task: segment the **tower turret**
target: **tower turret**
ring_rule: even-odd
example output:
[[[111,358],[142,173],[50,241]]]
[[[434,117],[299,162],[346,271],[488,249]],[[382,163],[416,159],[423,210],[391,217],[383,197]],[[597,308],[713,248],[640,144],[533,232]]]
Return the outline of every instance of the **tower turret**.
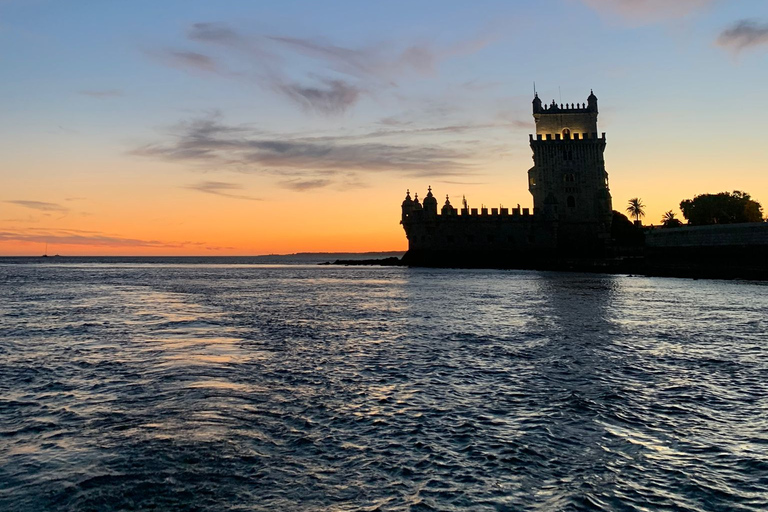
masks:
[[[590,94],[587,100],[587,109],[595,113],[598,113],[598,105],[597,98],[594,94],[592,90],[591,90]]]
[[[456,214],[456,210],[451,204],[449,200],[449,196],[447,194],[446,196],[446,201],[441,210],[441,214],[444,215],[454,215]]]
[[[423,206],[424,210],[427,215],[437,215],[437,199],[432,195],[431,185],[428,189],[427,195],[423,201]]]
[[[537,93],[536,92],[532,103],[533,108],[533,112],[534,114],[539,113],[542,111],[542,102]]]
[[[414,202],[411,198],[409,190],[407,190],[406,196],[402,204],[402,222],[408,219],[414,208]]]

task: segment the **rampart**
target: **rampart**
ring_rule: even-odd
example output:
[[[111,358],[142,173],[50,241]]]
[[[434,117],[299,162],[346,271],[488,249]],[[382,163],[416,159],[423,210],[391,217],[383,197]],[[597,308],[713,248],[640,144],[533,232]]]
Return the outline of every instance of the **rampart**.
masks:
[[[663,229],[659,228],[648,230],[645,236],[645,271],[650,274],[689,277],[742,278],[749,279],[768,279],[768,223],[744,223],[701,226],[684,226],[677,228]]]
[[[768,246],[768,223],[744,223],[742,224],[727,224],[700,226],[684,226],[666,229],[658,228],[647,231],[645,238],[647,247],[652,248],[694,247],[701,248],[711,247]]]
[[[530,142],[541,141],[563,141],[570,142],[576,140],[599,140],[604,142],[606,139],[604,131],[599,138],[597,133],[574,133],[569,136],[562,136],[558,133],[554,134],[537,134],[534,138],[534,134],[529,134],[529,138]]]

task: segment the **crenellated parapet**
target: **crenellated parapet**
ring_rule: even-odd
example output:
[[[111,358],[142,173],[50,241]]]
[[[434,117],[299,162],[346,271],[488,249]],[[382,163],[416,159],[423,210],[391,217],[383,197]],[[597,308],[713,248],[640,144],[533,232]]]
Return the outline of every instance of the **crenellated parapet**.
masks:
[[[590,133],[577,133],[569,133],[563,134],[559,133],[549,134],[541,134],[541,133],[534,135],[529,133],[529,138],[530,142],[539,141],[565,141],[570,142],[584,140],[595,141],[599,140],[605,142],[605,131],[600,134],[596,132]]]
[[[589,113],[595,111],[585,103],[555,104],[554,99],[550,105],[543,105],[541,109],[538,113]]]
[[[591,90],[591,92],[586,103],[556,103],[554,99],[548,105],[543,103],[536,93],[533,102],[533,115],[542,114],[548,115],[557,114],[594,114],[598,113],[598,109],[597,98]]]

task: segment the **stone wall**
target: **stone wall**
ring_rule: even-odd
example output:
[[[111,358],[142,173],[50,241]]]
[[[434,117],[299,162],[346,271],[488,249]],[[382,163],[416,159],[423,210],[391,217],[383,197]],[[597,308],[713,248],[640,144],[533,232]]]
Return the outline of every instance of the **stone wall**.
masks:
[[[646,246],[650,248],[681,247],[712,247],[735,246],[755,246],[768,245],[768,223],[746,223],[742,224],[711,225],[707,226],[686,226],[666,229],[658,228],[647,231],[645,236]]]

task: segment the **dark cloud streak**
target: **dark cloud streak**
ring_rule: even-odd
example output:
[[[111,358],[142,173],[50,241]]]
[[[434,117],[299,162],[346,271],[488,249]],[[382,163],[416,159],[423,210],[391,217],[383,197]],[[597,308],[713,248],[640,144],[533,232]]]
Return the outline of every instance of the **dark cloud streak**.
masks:
[[[481,149],[460,150],[453,147],[429,144],[380,142],[360,136],[326,136],[319,138],[272,134],[261,132],[250,133],[243,129],[225,126],[211,118],[182,124],[172,139],[166,142],[145,145],[132,151],[134,155],[200,164],[208,168],[226,168],[261,174],[278,174],[284,171],[303,176],[317,176],[319,172],[341,171],[354,173],[383,172],[417,176],[443,176],[472,172],[473,167],[468,161],[480,154]],[[373,133],[369,138],[380,138],[382,133]]]
[[[342,113],[355,104],[363,91],[357,87],[342,80],[322,80],[323,87],[310,87],[294,84],[275,83],[274,86],[277,90],[303,107],[308,110],[312,110],[329,115]]]
[[[759,23],[755,20],[749,19],[744,19],[736,22],[732,26],[721,33],[717,40],[717,44],[722,47],[729,49],[737,53],[745,49],[768,44],[768,23]]]
[[[5,203],[13,204],[27,208],[45,212],[51,212],[66,213],[70,211],[69,209],[56,203],[28,200],[6,200]]]
[[[150,53],[157,56],[162,61],[169,66],[182,69],[190,69],[198,71],[202,71],[208,73],[219,73],[220,69],[216,61],[211,57],[197,52],[177,50],[167,50],[162,52],[154,52]]]
[[[279,183],[284,188],[296,191],[304,191],[317,189],[326,187],[334,183],[330,180],[326,179],[310,179],[306,180],[286,180]]]
[[[184,188],[200,192],[229,198],[253,201],[261,201],[262,199],[244,195],[232,193],[231,191],[241,190],[245,187],[239,184],[215,181],[205,181],[196,184],[185,186]]]
[[[146,240],[127,238],[96,233],[85,233],[75,230],[54,230],[14,231],[0,231],[0,241],[7,241],[49,243],[55,245],[86,245],[101,246],[175,248],[197,245],[190,242],[172,243],[153,240]]]
[[[209,43],[215,43],[231,45],[241,44],[244,39],[227,25],[222,23],[217,23],[203,22],[201,23],[195,23],[187,30],[187,37],[192,40]]]

